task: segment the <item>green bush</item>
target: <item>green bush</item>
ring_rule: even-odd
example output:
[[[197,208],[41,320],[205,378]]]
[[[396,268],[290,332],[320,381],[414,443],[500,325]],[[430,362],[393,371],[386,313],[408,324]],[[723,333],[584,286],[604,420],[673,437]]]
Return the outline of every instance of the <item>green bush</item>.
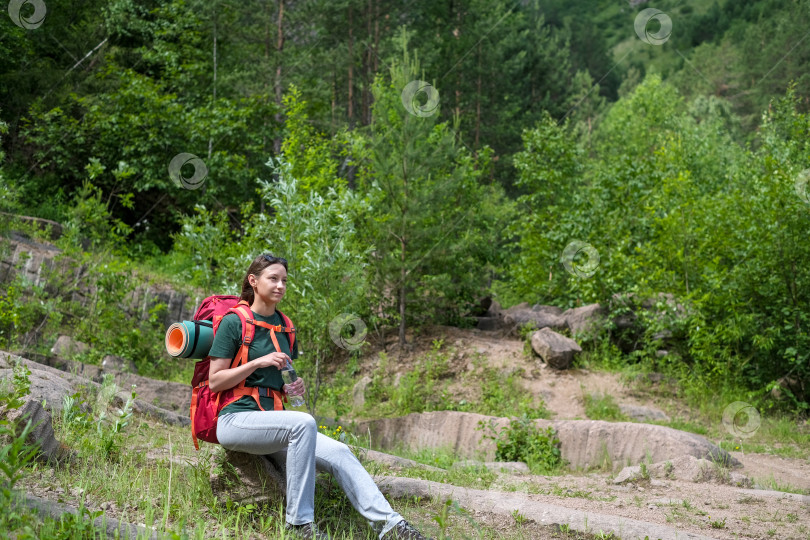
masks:
[[[559,470],[563,464],[560,447],[560,442],[551,426],[544,429],[539,429],[532,420],[527,417],[512,419],[508,426],[498,430],[491,424],[480,424],[480,428],[489,430],[485,437],[496,441],[496,461],[525,461],[534,474],[547,474]]]

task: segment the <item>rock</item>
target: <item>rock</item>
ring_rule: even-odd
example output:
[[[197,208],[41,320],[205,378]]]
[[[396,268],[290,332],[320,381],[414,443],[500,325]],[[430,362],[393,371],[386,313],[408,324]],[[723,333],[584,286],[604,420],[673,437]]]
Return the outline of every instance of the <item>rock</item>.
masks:
[[[503,310],[500,303],[496,300],[492,300],[485,315],[485,316],[490,317],[503,318]]]
[[[114,405],[121,406],[130,396],[130,384],[137,383],[138,398],[134,405],[134,412],[148,414],[163,422],[174,425],[188,426],[190,422],[188,412],[190,404],[190,393],[187,385],[164,381],[159,381],[136,375],[116,372],[114,376],[117,385],[128,390],[117,393]],[[81,376],[41,364],[0,350],[0,375],[6,369],[10,369],[15,362],[20,362],[31,371],[29,395],[34,399],[45,402],[46,407],[53,410],[60,410],[63,404],[64,396],[71,395],[81,386],[97,387],[98,383],[87,376]],[[172,399],[179,413],[145,402],[145,398],[162,404]]]
[[[483,331],[495,331],[500,329],[502,325],[502,319],[498,317],[477,317],[476,328]]]
[[[52,424],[52,419],[50,413],[44,409],[39,401],[29,398],[19,409],[7,410],[2,414],[10,422],[16,424],[16,432],[19,437],[29,421],[34,426],[26,439],[26,443],[30,445],[38,445],[39,449],[37,455],[40,460],[53,464],[71,460],[73,456],[69,449],[64,445],[56,440]]]
[[[637,421],[658,421],[669,422],[670,418],[662,411],[651,407],[628,405],[620,405],[619,408],[623,414]]]
[[[138,399],[151,405],[188,417],[191,399],[190,385],[153,379],[135,374],[115,370],[112,374],[116,383],[128,396],[131,392],[131,388],[134,384]],[[99,382],[101,377],[96,377]]]
[[[585,468],[602,464],[606,459],[616,464],[639,463],[649,457],[653,462],[663,462],[687,455],[719,462],[734,467],[741,465],[738,461],[703,437],[664,426],[627,422],[613,422],[586,420],[567,420],[551,421],[538,419],[533,422],[540,429],[555,428],[563,459],[573,468]],[[370,432],[373,445],[385,449],[404,444],[410,449],[449,448],[460,458],[494,461],[496,447],[494,441],[483,437],[490,430],[478,426],[490,424],[499,431],[509,424],[509,419],[455,411],[440,411],[424,413],[413,413],[407,416],[358,422],[357,432]]]
[[[355,409],[362,409],[365,403],[365,392],[367,387],[372,381],[371,377],[367,376],[363,376],[354,386],[352,392],[353,401],[353,405]]]
[[[127,372],[137,374],[137,369],[133,361],[119,356],[111,355],[106,355],[102,361],[102,368],[106,370],[110,370]]]
[[[597,303],[570,309],[562,313],[562,317],[565,319],[567,326],[571,331],[574,336],[592,337],[600,331],[605,322],[604,309]]]
[[[525,302],[507,309],[503,313],[504,324],[511,327],[511,332],[515,335],[519,335],[520,329],[525,326],[531,326],[536,329],[549,328],[554,328],[561,329],[566,328],[566,322],[562,315],[562,309],[552,306],[536,305],[530,308]]]
[[[531,344],[534,351],[550,366],[560,370],[567,369],[571,366],[575,354],[582,351],[581,347],[573,340],[555,332],[548,328],[544,328],[534,333],[531,338]]]
[[[660,478],[691,482],[711,482],[736,485],[740,487],[749,487],[752,483],[746,476],[735,471],[729,471],[724,467],[714,465],[711,461],[701,458],[697,458],[691,455],[684,455],[672,459],[651,464],[646,467],[650,478]],[[613,480],[614,485],[630,481],[636,481],[641,479],[641,466],[630,466],[624,468]]]
[[[50,352],[54,355],[58,356],[62,358],[67,358],[74,354],[80,354],[85,352],[90,348],[87,344],[73,339],[66,335],[60,335],[57,339]]]
[[[286,498],[286,472],[285,467],[286,453],[282,452],[267,456],[250,454],[225,450],[224,462],[229,466],[217,468],[221,471],[210,476],[210,483],[213,494],[221,501],[232,500],[243,504],[254,503],[269,503],[274,506]]]
[[[30,372],[28,377],[30,383],[28,395],[29,399],[43,404],[47,409],[58,411],[62,409],[65,397],[72,395],[75,391],[72,385],[65,379],[43,370],[29,367]],[[13,369],[0,369],[0,379],[10,379],[13,375]]]
[[[525,462],[501,462],[495,461],[483,462],[471,460],[463,460],[454,462],[451,468],[454,469],[458,469],[468,467],[483,467],[491,471],[514,474],[529,474],[530,470],[528,466]]]
[[[635,481],[641,478],[641,471],[640,466],[627,466],[622,469],[618,475],[614,478],[613,483],[616,484],[620,484],[631,481]]]

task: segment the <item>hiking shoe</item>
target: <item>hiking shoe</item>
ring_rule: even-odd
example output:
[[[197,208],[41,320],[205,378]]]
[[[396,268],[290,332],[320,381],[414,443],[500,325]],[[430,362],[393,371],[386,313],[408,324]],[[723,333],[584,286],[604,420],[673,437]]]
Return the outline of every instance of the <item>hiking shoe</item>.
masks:
[[[433,540],[423,535],[405,520],[402,520],[386,534],[383,538],[383,540]]]
[[[286,531],[292,533],[296,538],[300,538],[302,540],[329,540],[328,535],[320,531],[317,527],[314,522],[298,525],[292,525],[288,523],[285,526]]]

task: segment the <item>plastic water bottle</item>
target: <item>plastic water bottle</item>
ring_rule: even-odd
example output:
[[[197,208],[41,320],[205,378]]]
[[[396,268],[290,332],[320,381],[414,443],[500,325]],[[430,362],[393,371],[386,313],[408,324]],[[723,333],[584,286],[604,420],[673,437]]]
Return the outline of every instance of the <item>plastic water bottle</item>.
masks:
[[[285,384],[288,385],[299,379],[294,368],[288,360],[286,367],[281,372],[282,378]],[[288,394],[288,400],[291,407],[298,408],[305,405],[305,401],[302,395],[292,395]]]

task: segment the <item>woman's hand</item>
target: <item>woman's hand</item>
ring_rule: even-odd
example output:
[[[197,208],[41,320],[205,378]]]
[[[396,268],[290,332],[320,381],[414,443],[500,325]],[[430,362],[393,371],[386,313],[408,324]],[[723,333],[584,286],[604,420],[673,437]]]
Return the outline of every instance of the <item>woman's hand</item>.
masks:
[[[267,367],[275,367],[278,369],[283,369],[290,360],[290,358],[287,354],[280,352],[274,352],[255,359],[249,362],[251,364],[256,364],[256,369]]]
[[[305,385],[303,379],[299,376],[296,381],[292,383],[283,385],[283,390],[286,394],[291,395],[305,395]]]

